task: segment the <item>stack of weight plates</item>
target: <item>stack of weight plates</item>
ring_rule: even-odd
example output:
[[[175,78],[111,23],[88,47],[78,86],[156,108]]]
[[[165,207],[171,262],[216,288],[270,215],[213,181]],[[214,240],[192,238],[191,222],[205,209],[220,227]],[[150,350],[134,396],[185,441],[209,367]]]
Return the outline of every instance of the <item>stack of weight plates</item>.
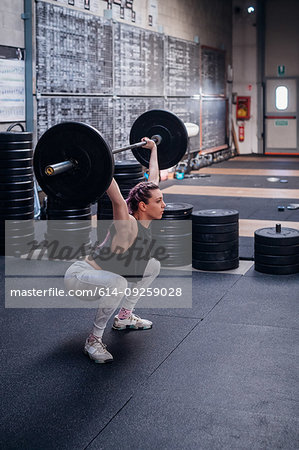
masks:
[[[91,242],[90,236],[91,230],[91,206],[82,207],[66,205],[65,203],[61,203],[54,198],[48,197],[46,202],[47,220],[47,231],[46,238],[49,244],[48,255],[49,259],[77,259],[89,253]]]
[[[233,269],[237,268],[239,264],[238,220],[239,214],[237,210],[212,209],[210,210],[202,210],[193,212],[192,217],[192,267],[202,270],[217,271]]]
[[[114,177],[118,184],[121,192],[124,198],[126,199],[132,187],[133,187],[140,182],[145,180],[143,173],[142,167],[140,163],[134,160],[123,160],[115,163],[114,173]],[[108,219],[113,219],[112,205],[107,194],[104,194],[98,202],[98,211],[97,216],[99,220]]]
[[[161,220],[153,221],[151,226],[152,232],[152,236],[154,245],[152,255],[154,254],[156,249],[159,247],[165,249],[166,260],[161,259],[161,265],[164,267],[177,267],[189,265],[191,264],[192,254],[192,241],[191,224],[186,224],[186,221],[191,219],[191,214],[193,209],[193,205],[185,203],[168,203],[165,208],[163,216]]]
[[[290,228],[282,228],[279,224],[275,227],[267,228],[263,228],[255,231],[255,270],[263,273],[274,274],[293,274],[299,272],[299,230]]]
[[[15,255],[26,253],[28,250],[26,243],[30,241],[34,238],[34,223],[32,219],[34,218],[34,185],[32,159],[33,154],[32,149],[32,133],[26,132],[12,132],[9,131],[0,133],[0,231],[0,254],[4,255],[5,251],[5,220],[11,221],[7,225],[7,253]]]

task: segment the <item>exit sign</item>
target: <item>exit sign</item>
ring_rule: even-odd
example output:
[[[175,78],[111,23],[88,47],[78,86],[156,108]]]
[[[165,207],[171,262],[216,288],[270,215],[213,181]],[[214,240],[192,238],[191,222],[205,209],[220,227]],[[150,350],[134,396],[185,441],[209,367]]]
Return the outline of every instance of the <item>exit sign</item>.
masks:
[[[285,65],[278,65],[278,76],[284,76],[285,74]]]

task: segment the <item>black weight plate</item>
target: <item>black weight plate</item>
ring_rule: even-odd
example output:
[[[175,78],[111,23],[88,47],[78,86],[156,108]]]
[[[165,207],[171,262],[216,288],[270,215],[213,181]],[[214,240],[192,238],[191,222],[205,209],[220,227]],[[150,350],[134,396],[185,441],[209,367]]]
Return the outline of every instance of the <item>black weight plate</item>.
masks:
[[[25,213],[14,213],[8,212],[2,215],[0,212],[0,220],[24,220],[33,219],[34,217],[34,211],[29,211]]]
[[[32,141],[32,138],[33,136],[31,132],[0,132],[0,142],[2,143],[11,142]]]
[[[152,235],[157,237],[163,239],[164,236],[176,236],[178,237],[185,234],[192,236],[191,230],[190,230],[185,226],[186,222],[184,221],[179,221],[181,222],[176,221],[176,226],[172,227],[169,226],[164,228],[162,223],[160,226],[155,224],[151,226],[152,234]],[[178,227],[178,223],[180,223],[183,225],[180,227]]]
[[[299,245],[281,246],[276,246],[265,245],[257,243],[255,243],[255,251],[260,254],[268,255],[285,256],[290,255],[299,254]]]
[[[33,190],[31,189],[27,190],[13,190],[7,191],[9,190],[0,191],[0,200],[5,200],[12,199],[10,200],[17,199],[21,199],[29,197],[33,195]]]
[[[193,259],[192,262],[192,267],[196,269],[203,270],[211,271],[215,271],[230,270],[235,269],[239,267],[239,258],[236,258],[236,259],[224,261],[201,261]]]
[[[133,173],[142,171],[142,165],[138,162],[134,160],[125,160],[121,161],[115,161],[114,172],[117,173],[128,172]]]
[[[2,199],[0,203],[2,209],[3,208],[8,208],[22,206],[33,206],[34,204],[34,197],[32,196],[33,197],[29,197],[21,199],[20,198],[16,199],[10,199],[4,200]]]
[[[15,151],[9,150],[10,151],[1,150],[0,153],[0,161],[4,161],[14,159],[20,159],[29,158],[33,158],[33,150],[13,150]],[[2,162],[1,165],[6,163]]]
[[[48,199],[47,204],[47,209],[55,214],[57,211],[58,215],[60,213],[70,214],[72,215],[77,214],[78,216],[88,214],[92,213],[91,212],[91,208],[89,205],[75,208],[74,206],[68,204],[64,204],[54,203]]]
[[[144,178],[143,171],[140,171],[133,174],[134,173],[126,173],[128,172],[120,173],[114,173],[114,177],[118,184],[125,180],[129,180],[133,183],[135,179],[139,180],[140,178]]]
[[[5,217],[6,215],[10,215],[15,213],[18,214],[22,213],[21,214],[30,212],[34,210],[34,206],[32,203],[31,205],[19,206],[14,206],[6,207],[4,208],[0,207],[0,216]]]
[[[182,214],[183,215],[175,214],[176,215],[167,214],[164,218],[164,214],[161,219],[162,221],[166,221],[166,219],[169,223],[171,220],[176,221],[183,221],[190,220],[191,218],[191,213],[187,213],[186,215]]]
[[[196,234],[207,233],[213,233],[211,234],[218,233],[223,233],[234,232],[239,230],[238,222],[223,224],[198,224],[193,222],[192,225],[192,232]]]
[[[281,246],[284,245],[288,246],[289,245],[299,245],[299,230],[290,228],[281,228],[281,232],[279,233],[276,232],[276,227],[271,227],[269,228],[264,228],[256,230],[254,234],[255,238],[255,242],[260,244]]]
[[[192,261],[191,256],[190,257],[184,256],[186,257],[179,257],[179,258],[175,256],[175,257],[170,256],[166,259],[161,259],[160,262],[162,267],[180,267],[184,266],[191,265]]]
[[[151,138],[154,135],[159,135],[162,137],[162,141],[158,146],[158,161],[160,170],[166,169],[175,166],[183,157],[187,150],[188,140],[188,136],[186,128],[183,122],[174,114],[168,111],[162,110],[151,110],[146,112],[137,118],[132,127],[130,134],[130,142],[131,144],[140,142],[143,137],[147,137]],[[144,166],[149,168],[150,150],[139,147],[132,150],[132,152],[137,160]]]
[[[210,210],[205,210],[193,211],[192,216],[192,220],[194,223],[205,224],[217,224],[230,223],[238,221],[239,215],[238,211],[234,210],[216,209],[208,209]]]
[[[6,178],[11,177],[27,175],[31,175],[33,178],[33,167],[31,166],[26,166],[28,167],[14,168],[1,168],[0,171],[0,175],[1,181],[5,176]]]
[[[22,181],[7,183],[0,183],[0,191],[23,190],[27,190],[34,187],[34,183],[33,179],[32,181],[28,180],[30,181]]]
[[[27,168],[31,168],[32,166],[32,162],[33,162],[32,158],[26,158],[22,159],[8,159],[4,161],[1,165],[2,168],[8,168],[9,170],[12,168],[22,168],[26,167]]]
[[[262,273],[272,274],[279,275],[283,275],[294,274],[299,272],[299,264],[287,265],[280,265],[282,266],[276,265],[270,265],[262,264],[255,262],[255,270]]]
[[[269,265],[286,265],[299,264],[299,254],[295,255],[278,256],[274,255],[265,255],[257,253],[255,253],[255,262],[257,263]]]
[[[51,211],[47,210],[47,216],[49,220],[79,220],[83,221],[86,220],[91,220],[91,214],[79,215],[68,213],[70,214],[53,214]]]
[[[7,233],[6,234],[6,240],[9,245],[20,244],[25,243],[23,242],[28,242],[32,239],[33,239],[35,235],[34,232],[31,232],[31,233],[20,235],[15,235]]]
[[[126,190],[125,189],[121,189],[121,193],[122,195],[125,199],[128,198],[130,191],[130,189]]]
[[[222,251],[214,252],[196,252],[193,248],[192,255],[192,256],[194,260],[205,261],[223,261],[232,260],[239,257],[238,249],[237,247],[233,248],[233,249],[221,252]]]
[[[185,216],[191,214],[193,207],[193,205],[186,203],[167,203],[164,210],[163,217],[167,218],[169,216],[177,216],[175,215]]]
[[[31,150],[32,148],[32,141],[23,141],[19,142],[9,142],[3,143],[5,142],[0,142],[0,154],[1,156],[2,152],[9,151],[7,152],[14,153],[15,151],[26,150]]]
[[[47,194],[68,203],[78,205],[94,203],[107,189],[111,183],[114,170],[114,159],[110,148],[103,138],[98,130],[86,124],[78,122],[66,122],[54,126],[45,132],[39,140],[35,150],[34,161],[34,167],[37,180],[41,187]],[[52,164],[64,161],[72,159],[78,162],[77,168],[73,170],[54,176],[47,176],[44,171],[46,166]]]
[[[192,240],[198,242],[203,242],[201,243],[208,242],[212,242],[210,243],[217,242],[229,242],[238,239],[238,232],[230,232],[232,233],[227,233],[207,234],[202,234],[204,233],[198,234],[193,234],[192,236]]]
[[[78,229],[80,228],[74,229],[76,228],[66,228],[62,229],[52,228],[48,223],[47,231],[48,229],[48,233],[56,234],[56,236],[64,236],[64,233],[68,233],[80,237],[85,235],[89,236],[89,235],[91,231],[91,226],[89,227]],[[63,235],[61,234],[62,232],[63,234]]]
[[[237,240],[233,240],[228,242],[216,242],[204,243],[193,241],[192,243],[192,247],[195,252],[218,252],[227,251],[235,248],[238,249],[239,247],[239,243],[238,238]]]
[[[122,179],[121,181],[119,180],[117,180],[119,186],[124,188],[133,187],[137,185],[138,183],[147,181],[144,177],[143,175],[137,178]]]
[[[72,205],[68,203],[64,203],[56,200],[50,197],[47,197],[47,208],[52,211],[59,211],[75,213],[79,215],[82,214],[90,213],[91,211],[91,206],[89,205],[79,205],[81,206],[76,205]]]
[[[21,237],[34,234],[34,226],[28,227],[22,227],[21,229],[17,229],[11,228],[7,225],[5,229],[5,235],[8,237]]]

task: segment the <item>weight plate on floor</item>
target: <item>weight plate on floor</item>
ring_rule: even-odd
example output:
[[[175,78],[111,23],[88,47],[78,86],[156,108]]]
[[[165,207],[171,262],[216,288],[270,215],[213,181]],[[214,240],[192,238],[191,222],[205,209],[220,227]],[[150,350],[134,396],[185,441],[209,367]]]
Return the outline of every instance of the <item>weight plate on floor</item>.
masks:
[[[88,125],[78,122],[65,122],[52,127],[44,133],[38,142],[35,150],[34,159],[34,167],[37,180],[43,190],[49,195],[70,204],[88,204],[96,202],[107,189],[111,183],[114,170],[114,159],[110,148],[101,135],[99,131]],[[53,176],[47,176],[44,169],[49,165],[61,162],[67,160],[72,160],[77,162],[75,169]]]
[[[6,207],[4,208],[0,207],[0,215],[1,217],[5,217],[7,215],[16,214],[14,213],[19,214],[28,213],[34,211],[34,205],[32,204],[33,205],[21,206],[14,206]]]
[[[128,172],[133,173],[142,171],[142,165],[138,162],[135,160],[124,160],[122,161],[115,161],[114,171],[115,173],[124,172]]]
[[[239,267],[239,258],[234,259],[226,261],[206,261],[192,260],[192,267],[196,269],[203,270],[211,271],[215,271],[230,270],[235,269]]]
[[[254,267],[256,271],[263,273],[279,275],[283,275],[294,274],[299,272],[299,264],[287,265],[270,265],[262,264],[255,262],[255,266]]]
[[[237,240],[233,240],[228,242],[222,242],[224,243],[218,242],[213,242],[205,243],[197,242],[193,240],[192,244],[192,248],[197,252],[214,252],[232,250],[230,249],[237,248],[238,250],[239,244],[238,238]]]
[[[268,228],[263,228],[256,230],[254,234],[255,238],[255,242],[261,244],[278,246],[299,245],[299,230],[290,228],[281,228],[281,232],[277,232],[275,227]]]
[[[262,255],[264,254],[255,253],[255,262],[257,263],[269,265],[284,265],[299,264],[299,254],[293,255],[280,256],[274,255]]]
[[[215,242],[219,243],[220,242],[227,242],[234,241],[239,238],[238,237],[238,232],[233,232],[229,233],[225,233],[209,234],[205,233],[205,234],[192,235],[192,237],[193,241],[198,242],[204,243],[205,242],[211,242],[211,243]]]
[[[32,141],[22,141],[20,142],[9,142],[3,143],[5,142],[0,142],[0,155],[6,152],[13,153],[24,150],[24,151],[28,150],[27,151],[31,150],[32,152]],[[1,159],[1,155],[0,157]]]
[[[124,173],[114,173],[114,177],[118,183],[118,185],[120,181],[120,183],[124,180],[131,180],[133,183],[135,179],[137,179],[144,178],[143,171],[141,171],[134,173],[122,172]]]
[[[14,159],[20,159],[29,158],[33,158],[33,150],[13,150],[15,151],[10,150],[8,151],[4,150],[0,150],[0,160],[3,161]]]
[[[11,199],[11,200],[16,199],[20,199],[29,197],[34,194],[33,193],[32,189],[28,189],[30,190],[9,190],[11,191],[6,190],[2,191],[0,189],[0,199],[6,200]]]
[[[121,179],[116,179],[117,182],[120,187],[128,188],[129,187],[133,187],[137,185],[138,183],[142,182],[147,181],[144,177],[143,175],[142,175],[137,178],[132,178],[132,177],[125,179],[126,178],[119,180]]]
[[[193,207],[193,205],[186,203],[167,203],[164,210],[163,217],[163,218],[167,218],[170,216],[176,217],[177,216],[187,216],[191,214]]]
[[[13,199],[9,199],[1,200],[1,208],[9,208],[14,207],[34,205],[34,198],[32,195],[32,197]]]
[[[255,243],[255,252],[261,254],[268,255],[285,256],[290,255],[299,254],[299,245],[281,246],[276,246],[265,245],[257,243]]]
[[[33,177],[33,169],[31,165],[30,167],[12,168],[2,168],[0,169],[0,173],[1,181],[5,176],[6,178],[11,177],[20,176],[29,175]]]
[[[208,252],[197,252],[197,251],[193,249],[192,253],[192,257],[194,260],[205,261],[223,261],[232,260],[238,258],[239,255],[237,246],[236,247],[226,251]]]
[[[16,142],[31,141],[33,136],[31,132],[0,132],[0,143]]]
[[[0,220],[24,220],[33,219],[34,217],[34,211],[29,211],[25,213],[21,213],[11,212],[10,211],[3,214],[0,213]]]
[[[238,221],[239,215],[238,211],[234,210],[216,209],[208,209],[210,210],[205,210],[193,211],[192,216],[192,220],[194,223],[207,224],[217,224],[230,223]]]
[[[1,183],[0,181],[0,191],[23,190],[21,189],[27,190],[34,187],[34,183],[33,179],[32,181],[28,180],[30,181],[21,181],[8,183]]]
[[[223,233],[234,232],[239,230],[239,227],[238,222],[229,223],[223,224],[198,224],[193,222],[192,225],[192,231],[194,234],[209,233],[213,233],[211,234],[218,233]]]
[[[174,114],[168,111],[162,110],[151,110],[146,112],[137,118],[132,127],[130,134],[130,142],[131,144],[140,142],[143,137],[148,137],[150,138],[155,135],[159,135],[162,139],[161,143],[157,146],[158,150],[158,161],[160,170],[166,169],[175,166],[183,157],[187,151],[188,139],[187,129],[182,121]],[[148,168],[151,150],[140,147],[132,150],[132,152],[137,160],[144,166]]]
[[[13,168],[32,168],[32,158],[26,158],[22,159],[8,159],[2,162],[2,166],[3,168],[7,168],[10,170]]]

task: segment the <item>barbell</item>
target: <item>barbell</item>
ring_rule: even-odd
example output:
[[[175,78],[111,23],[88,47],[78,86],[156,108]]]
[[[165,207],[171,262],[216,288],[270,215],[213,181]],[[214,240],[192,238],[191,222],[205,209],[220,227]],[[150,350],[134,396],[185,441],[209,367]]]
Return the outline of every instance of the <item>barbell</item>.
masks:
[[[111,183],[114,171],[114,160],[113,155],[131,149],[136,159],[145,167],[149,167],[149,163],[151,151],[145,148],[146,142],[140,140],[145,136],[155,140],[158,150],[158,157],[159,169],[166,169],[176,165],[182,158],[186,152],[188,143],[188,133],[185,124],[173,113],[163,110],[149,110],[135,120],[130,132],[130,145],[112,150],[99,131],[92,126],[79,122],[65,122],[55,125],[47,130],[40,138],[35,149],[34,158],[34,169],[37,180],[40,186],[46,194],[66,203],[74,205],[90,204],[98,200],[104,193]]]

